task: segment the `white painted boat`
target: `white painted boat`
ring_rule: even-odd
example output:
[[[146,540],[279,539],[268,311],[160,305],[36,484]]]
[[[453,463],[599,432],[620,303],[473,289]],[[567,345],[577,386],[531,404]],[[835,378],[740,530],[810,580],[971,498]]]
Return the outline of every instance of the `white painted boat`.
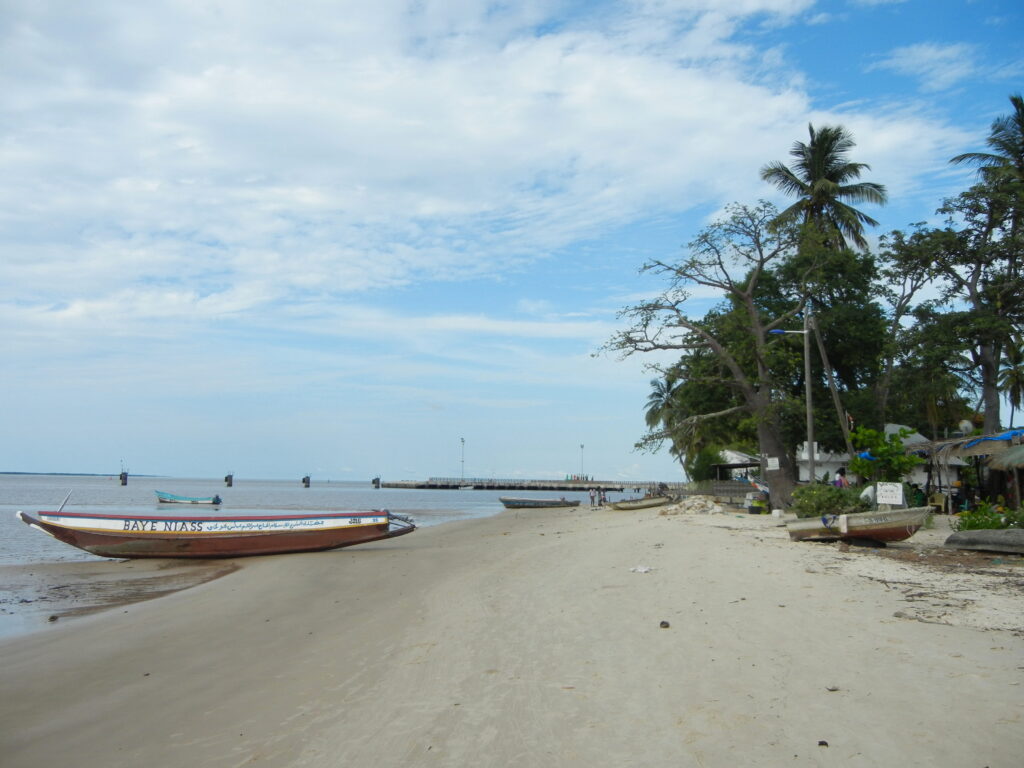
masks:
[[[826,541],[860,539],[882,542],[893,542],[907,539],[923,526],[932,510],[930,506],[889,510],[882,510],[859,513],[824,515],[812,518],[802,518],[785,524],[791,539],[799,541],[805,540]]]

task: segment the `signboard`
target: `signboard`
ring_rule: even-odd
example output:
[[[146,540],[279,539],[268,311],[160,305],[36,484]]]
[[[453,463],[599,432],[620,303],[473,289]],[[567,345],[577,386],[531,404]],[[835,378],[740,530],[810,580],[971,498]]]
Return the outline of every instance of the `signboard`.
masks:
[[[766,457],[766,467],[767,471],[778,471],[780,467],[778,457]]]
[[[903,505],[903,487],[901,483],[878,482],[877,485],[877,496],[876,500],[878,504]]]

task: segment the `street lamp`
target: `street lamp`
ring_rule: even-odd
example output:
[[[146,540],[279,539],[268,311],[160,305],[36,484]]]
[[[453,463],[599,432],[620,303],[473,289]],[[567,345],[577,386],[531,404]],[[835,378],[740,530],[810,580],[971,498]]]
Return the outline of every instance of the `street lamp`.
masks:
[[[460,481],[464,481],[464,463],[465,441],[464,437],[460,437],[461,446],[460,475]]]
[[[582,480],[584,476],[584,463],[583,458],[584,444],[580,444],[581,458],[581,464],[580,479]]]
[[[809,482],[814,483],[816,468],[815,463],[814,432],[810,354],[809,311],[804,311],[804,329],[799,331],[790,331],[778,329],[771,329],[768,333],[777,335],[790,334],[804,335],[804,367],[805,381],[807,446]]]

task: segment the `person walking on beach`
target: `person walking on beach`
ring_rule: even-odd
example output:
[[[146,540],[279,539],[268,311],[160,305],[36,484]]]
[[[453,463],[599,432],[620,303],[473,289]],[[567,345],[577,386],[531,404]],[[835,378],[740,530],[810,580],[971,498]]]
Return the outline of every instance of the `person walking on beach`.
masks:
[[[590,488],[589,490],[590,506],[593,507],[595,506],[595,502],[596,492],[594,488]]]

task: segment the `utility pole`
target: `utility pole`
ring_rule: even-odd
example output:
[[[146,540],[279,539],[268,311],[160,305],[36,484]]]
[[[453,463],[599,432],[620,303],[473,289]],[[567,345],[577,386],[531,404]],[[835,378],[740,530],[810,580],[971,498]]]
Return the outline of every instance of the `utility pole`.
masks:
[[[804,313],[804,365],[806,409],[806,421],[808,464],[808,482],[813,484],[816,480],[815,443],[812,397],[811,361],[810,351],[811,307],[809,302]]]

